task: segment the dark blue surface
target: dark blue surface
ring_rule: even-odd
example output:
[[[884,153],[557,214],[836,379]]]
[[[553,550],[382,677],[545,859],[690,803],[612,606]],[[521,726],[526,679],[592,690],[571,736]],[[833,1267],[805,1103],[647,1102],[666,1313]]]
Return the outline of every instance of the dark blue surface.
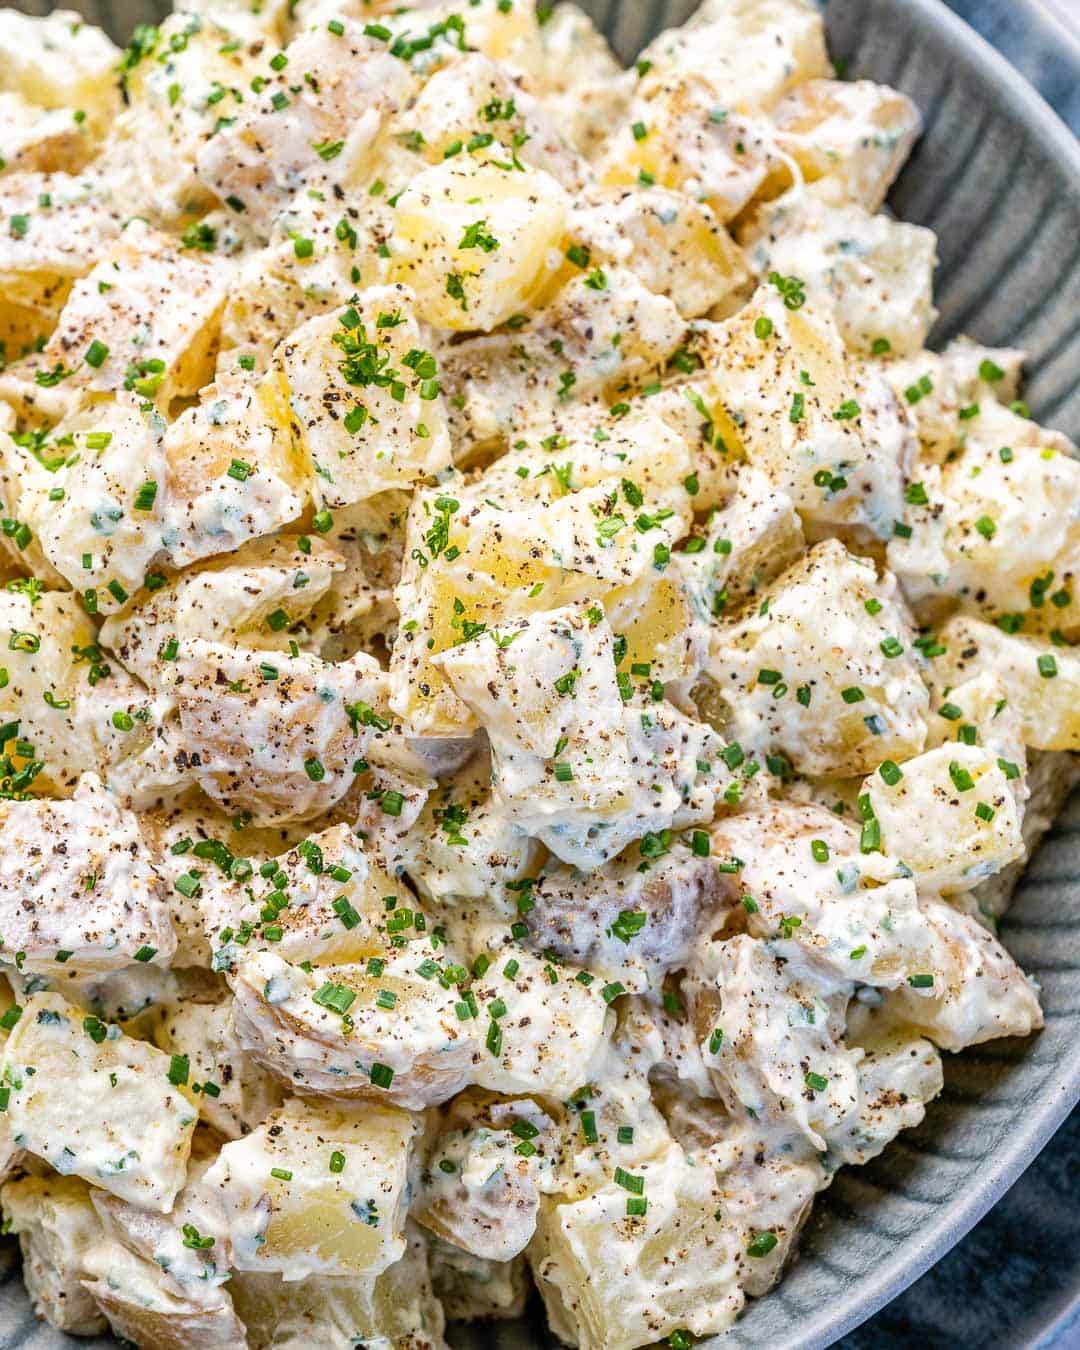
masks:
[[[836,1350],[898,1350],[916,1346],[923,1350],[955,1350],[959,1345],[983,1350],[1080,1350],[1080,1112],[1078,1108],[1035,1162],[990,1213],[949,1254],[881,1312],[837,1344]],[[1080,85],[1074,77],[1080,49],[1080,0],[1047,0],[1045,26],[1032,29],[1027,12],[1007,12],[978,0],[948,0],[950,7],[1004,53],[1079,135],[1080,131]]]

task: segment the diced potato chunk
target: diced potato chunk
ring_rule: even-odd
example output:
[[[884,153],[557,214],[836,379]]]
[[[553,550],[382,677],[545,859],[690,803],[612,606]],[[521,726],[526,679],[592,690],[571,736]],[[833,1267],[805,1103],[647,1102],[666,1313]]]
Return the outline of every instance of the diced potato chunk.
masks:
[[[244,951],[272,950],[286,961],[325,964],[362,962],[385,951],[386,898],[395,896],[405,905],[409,899],[378,861],[378,854],[366,848],[349,827],[341,823],[307,837],[294,849],[272,860],[276,866],[269,877],[242,876],[234,880],[205,878],[200,891],[200,906],[211,946],[229,945],[222,932],[243,936]]]
[[[332,1107],[291,1099],[248,1137],[227,1143],[203,1180],[208,1187],[217,1187],[226,1216],[237,1270],[278,1273],[290,1280],[329,1275],[371,1278],[383,1271],[403,1255],[409,1151],[416,1126],[409,1114],[391,1107],[366,1104],[357,1108]]]
[[[74,1174],[120,1197],[167,1214],[185,1178],[186,1165],[198,1112],[182,1085],[182,1072],[160,1050],[105,1026],[55,994],[41,993],[26,999],[20,1019],[5,1046],[3,1064],[9,1114],[17,1141],[63,1174]]]
[[[877,1156],[901,1130],[915,1127],[923,1121],[927,1104],[939,1094],[944,1084],[941,1058],[932,1043],[902,1027],[887,1030],[873,1027],[872,1011],[856,1003],[849,1014],[848,1044],[866,1053],[858,1065],[859,1108],[844,1130],[830,1137],[830,1156],[847,1164],[863,1165]]]
[[[136,397],[123,394],[115,400],[101,403],[61,427],[74,443],[67,462],[50,474],[35,476],[20,505],[24,521],[31,527],[52,567],[88,600],[89,613],[115,613],[141,585],[153,559],[162,551],[162,519],[166,486],[166,465],[160,437]]]
[[[1080,462],[1052,448],[1025,446],[991,448],[982,442],[981,414],[968,419],[969,436],[962,451],[943,465],[939,480],[933,471],[926,473],[925,503],[907,513],[913,536],[890,543],[890,559],[902,582],[921,596],[932,594],[957,596],[988,613],[1023,614],[1025,632],[1056,628],[1067,631],[1080,626],[1080,603],[1075,594],[1080,568],[1080,521],[1061,506],[1080,495]],[[937,558],[927,576],[925,558]]]
[[[200,1118],[227,1139],[239,1139],[259,1125],[282,1103],[283,1091],[279,1082],[245,1056],[229,1029],[229,1008],[227,1003],[203,1003],[188,998],[163,1008],[161,1019],[152,1032],[155,1045],[170,1055],[185,1055],[189,1058],[191,1082],[200,1086]]]
[[[598,406],[602,400],[620,401],[632,387],[657,383],[685,335],[685,324],[673,302],[646,289],[633,270],[614,265],[575,275],[522,332],[471,338],[446,350],[442,365],[451,399],[451,431],[460,461],[466,450],[482,450],[531,433],[544,440],[552,424],[563,424],[568,412],[608,420]]]
[[[528,307],[560,264],[569,199],[556,180],[542,170],[508,171],[487,160],[458,156],[418,173],[398,201],[394,240],[392,244],[394,275],[416,292],[418,316],[445,329],[489,331]]]
[[[704,397],[717,433],[730,452],[740,452],[790,495],[809,532],[863,531],[882,539],[891,538],[894,522],[903,518],[903,478],[916,446],[889,387],[880,377],[851,363],[830,315],[807,304],[789,308],[775,285],[762,286],[749,305],[711,334],[698,350],[704,362]]]
[[[675,555],[675,564],[692,597],[697,617],[707,623],[718,616],[737,613],[756,593],[773,580],[805,551],[805,539],[800,519],[788,495],[774,488],[766,475],[748,465],[741,466],[737,479],[735,495],[721,508],[710,513],[704,547],[695,552],[685,549]]]
[[[2,1186],[0,1201],[9,1230],[18,1236],[23,1260],[23,1276],[36,1315],[58,1329],[77,1335],[97,1335],[107,1328],[99,1306],[83,1286],[87,1257],[102,1240],[101,1224],[90,1201],[89,1187],[75,1176],[26,1176]]]
[[[363,35],[363,25],[344,18],[345,32],[340,36],[327,30],[326,24],[300,34],[283,53],[288,62],[262,66],[258,93],[245,104],[233,123],[207,139],[197,154],[197,176],[217,197],[233,206],[262,238],[267,238],[275,219],[305,189],[330,196],[352,177],[376,137],[384,117],[411,98],[417,83],[407,64],[391,56],[384,43]]]
[[[790,90],[772,113],[784,149],[793,156],[807,182],[821,181],[828,195],[859,204],[871,212],[878,210],[922,128],[918,109],[903,93],[866,80],[846,82],[812,78]]]
[[[262,651],[272,664],[274,653],[288,654],[291,631],[328,594],[336,573],[345,571],[345,560],[318,539],[310,539],[303,550],[295,538],[269,536],[199,569],[190,569],[153,590],[143,589],[124,613],[108,620],[101,630],[101,642],[124,662],[125,667],[153,688],[161,688],[169,662],[168,645],[174,638],[182,647],[199,638]],[[290,624],[275,629],[267,620],[287,605]]]
[[[88,275],[76,282],[42,355],[56,373],[67,371],[67,386],[98,394],[127,389],[167,406],[170,399],[193,394],[212,377],[212,348],[225,296],[224,276],[217,266],[180,250],[172,240],[134,221]]]
[[[246,1329],[248,1350],[356,1350],[357,1339],[374,1344],[382,1340],[403,1350],[447,1350],[443,1340],[444,1316],[439,1300],[434,1296],[428,1265],[428,1241],[423,1230],[410,1223],[405,1227],[405,1254],[374,1279],[311,1275],[299,1282],[288,1282],[275,1275],[237,1274],[229,1285]]]
[[[708,206],[681,192],[657,187],[647,189],[635,187],[594,190],[576,203],[569,222],[570,231],[599,262],[615,263],[633,270],[649,290],[671,299],[685,317],[696,317],[725,302],[735,303],[736,294],[751,277],[743,255]]]
[[[419,1221],[440,1237],[481,1258],[508,1262],[522,1252],[534,1233],[539,1205],[538,1174],[554,1166],[553,1150],[558,1141],[551,1118],[530,1099],[502,1103],[485,1099],[482,1094],[464,1093],[455,1100],[429,1150],[411,1211]]]
[[[270,666],[256,653],[195,638],[179,650],[171,666],[169,688],[177,701],[189,756],[199,754],[195,775],[208,794],[228,807],[250,810],[259,825],[305,819],[331,808],[348,790],[354,778],[351,766],[362,756],[370,728],[348,709],[380,702],[381,679],[375,659],[361,652],[346,662],[331,665],[311,656],[276,656]]]
[[[18,738],[33,749],[32,754],[19,756],[17,761],[27,773],[26,780],[15,783],[21,789],[33,783],[38,791],[47,786],[65,795],[73,790],[80,774],[97,767],[94,744],[78,726],[78,711],[90,669],[102,662],[91,657],[96,650],[95,631],[73,594],[56,591],[16,590],[0,589],[0,648],[7,677],[0,692],[0,713],[8,724],[16,725]],[[38,764],[41,773],[29,772],[29,764]]]
[[[622,618],[631,662],[656,662],[655,676],[670,680],[692,673],[683,631],[690,619],[685,595],[655,566],[656,551],[671,550],[690,522],[690,497],[685,485],[693,467],[685,441],[657,418],[628,416],[600,443],[585,434],[567,437],[566,444],[504,457],[474,487],[471,506],[448,494],[417,496],[410,514],[405,563],[395,598],[402,618],[391,661],[392,707],[414,735],[461,735],[475,725],[467,706],[455,695],[433,659],[481,624],[490,631],[515,619],[586,599],[603,599],[609,609],[626,601]]]
[[[274,355],[301,444],[314,467],[313,492],[324,507],[335,508],[353,505],[392,487],[406,488],[451,466],[450,446],[434,357],[424,349],[420,330],[413,316],[413,295],[403,286],[370,288],[346,310],[310,320],[287,337]]]
[[[1036,990],[1007,952],[982,923],[939,900],[924,900],[922,905],[938,938],[939,949],[930,978],[916,979],[888,996],[886,1007],[906,1024],[922,1032],[942,1050],[959,1051],[971,1045],[1006,1036],[1026,1036],[1044,1024]]]
[[[48,173],[58,171],[78,171],[92,152],[92,143],[86,122],[76,122],[71,111],[59,109],[44,110],[34,106],[16,92],[0,92],[0,142],[4,147],[4,163],[0,172],[36,171]]]
[[[469,1004],[463,1001],[453,981],[465,967],[445,973],[438,948],[416,939],[402,949],[391,948],[390,937],[415,931],[416,916],[400,905],[387,916],[388,932],[381,955],[356,964],[322,966],[308,972],[266,951],[242,956],[231,980],[234,991],[231,1025],[241,1045],[257,1061],[291,1086],[339,1100],[376,1099],[416,1110],[449,1099],[474,1077],[473,1065],[478,1053]]]
[[[718,822],[711,831],[712,855],[737,869],[721,876],[728,902],[735,906],[747,895],[754,905],[745,922],[752,937],[770,942],[798,968],[810,970],[827,988],[849,980],[889,990],[904,985],[910,976],[928,970],[934,947],[933,936],[917,902],[916,886],[894,857],[862,849],[863,839],[852,823],[824,806],[780,803],[758,811],[742,811]]]
[[[3,178],[4,208],[9,217],[22,217],[26,223],[25,231],[0,230],[0,338],[10,354],[50,334],[68,296],[73,280],[86,274],[119,233],[123,217],[109,202],[104,184],[92,174],[41,173],[21,172]],[[43,195],[52,203],[47,211],[39,206]],[[46,392],[37,387],[35,397]]]
[[[228,1288],[230,1252],[222,1223],[200,1181],[182,1191],[171,1216],[159,1216],[97,1190],[92,1193],[93,1205],[104,1227],[104,1237],[88,1255],[86,1288],[105,1313],[114,1331],[124,1339],[169,1350],[233,1350],[244,1341],[244,1331],[234,1312]],[[192,1166],[201,1174],[208,1160],[200,1157]]]
[[[413,105],[397,118],[395,136],[405,144],[412,145],[432,163],[457,154],[475,137],[495,136],[493,157],[509,160],[513,158],[549,173],[571,192],[580,186],[581,166],[543,104],[514,80],[510,71],[479,52],[468,52],[435,70]]]
[[[816,1150],[824,1151],[829,1135],[845,1123],[857,1102],[857,1057],[842,1044],[848,990],[804,976],[794,964],[780,960],[770,944],[742,933],[727,940],[703,944],[685,987],[690,991],[692,1020],[706,1066],[732,1114],[782,1121]]]
[[[659,75],[671,70],[700,72],[712,83],[719,108],[746,111],[768,111],[788,88],[830,74],[822,16],[811,0],[706,0],[684,27],[663,32],[641,53]]]
[[[764,213],[764,233],[749,250],[752,263],[761,274],[800,278],[810,302],[831,312],[848,350],[860,356],[881,355],[883,342],[894,355],[906,356],[922,349],[937,313],[932,301],[932,280],[936,257],[936,238],[930,230],[879,214],[874,216],[857,205],[827,206],[808,194],[793,207],[781,199],[775,208]]]
[[[552,1326],[559,1338],[588,1350],[624,1350],[666,1338],[674,1329],[686,1329],[698,1337],[720,1332],[732,1323],[743,1302],[736,1280],[736,1249],[733,1232],[714,1217],[723,1200],[710,1167],[692,1166],[680,1146],[672,1143],[665,1154],[637,1165],[627,1178],[633,1192],[612,1180],[586,1198],[567,1202],[545,1196],[542,1201],[537,1235],[529,1249],[529,1260]]]
[[[873,565],[850,554],[835,540],[821,543],[768,587],[766,604],[714,629],[706,672],[727,709],[727,721],[734,738],[748,747],[782,749],[799,771],[816,775],[866,772],[888,757],[900,761],[923,749],[928,695],[912,650],[908,620],[890,574],[878,579]]]
[[[81,14],[59,8],[46,16],[32,17],[11,8],[0,17],[0,88],[16,91],[31,102],[45,108],[63,108],[83,111],[94,124],[101,125],[119,109],[116,71],[121,53],[100,28],[87,24]]]
[[[740,214],[779,164],[766,124],[721,106],[714,82],[700,73],[673,73],[669,76],[647,80],[630,110],[630,122],[613,135],[598,166],[601,184],[610,187],[633,185],[674,189],[706,203],[722,225]]]
[[[208,387],[203,403],[187,409],[168,428],[162,441],[168,468],[162,540],[174,565],[180,567],[207,556],[235,551],[241,544],[279,529],[299,517],[310,495],[309,466],[294,444],[291,415],[274,380],[263,381],[252,387]]]
[[[1011,705],[1020,715],[1026,745],[1039,750],[1080,750],[1080,660],[1069,647],[1006,633],[998,626],[958,615],[947,623],[938,636],[946,651],[934,660],[932,670],[936,686],[950,686],[989,670],[1002,679]]]
[[[878,772],[863,784],[880,826],[882,847],[913,870],[921,887],[946,892],[965,890],[1024,854],[1019,814],[1007,777],[995,758],[980,746],[962,744],[945,745],[904,762],[894,783],[895,769],[885,778]],[[927,830],[927,822],[933,820],[935,828]]]
[[[606,1001],[596,980],[586,984],[576,979],[570,968],[556,970],[557,983],[552,984],[549,972],[556,968],[524,949],[505,948],[488,956],[491,962],[485,975],[472,985],[484,1024],[485,1046],[474,1069],[474,1080],[483,1087],[506,1094],[535,1092],[564,1099],[586,1080],[610,1030]],[[507,974],[507,958],[516,964]]]
[[[650,694],[649,716],[625,705],[634,694],[628,673],[616,672],[613,635],[600,607],[584,603],[517,620],[504,630],[458,643],[433,659],[457,694],[475,714],[493,746],[493,792],[507,813],[525,833],[538,838],[560,858],[587,869],[619,853],[628,842],[649,832],[710,819],[725,771],[717,762],[721,748],[708,727],[689,721]]]
[[[119,808],[94,775],[85,775],[71,801],[2,801],[0,807],[0,926],[5,953],[18,954],[20,971],[55,974],[57,960],[78,972],[118,969],[138,958],[168,964],[176,946],[159,879],[146,859],[147,850],[135,815]]]

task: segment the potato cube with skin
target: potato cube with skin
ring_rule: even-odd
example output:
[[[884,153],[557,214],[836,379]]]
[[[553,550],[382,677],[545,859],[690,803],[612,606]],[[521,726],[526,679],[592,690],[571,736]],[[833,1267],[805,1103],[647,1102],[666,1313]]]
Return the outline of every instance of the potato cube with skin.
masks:
[[[82,15],[61,9],[41,17],[32,17],[13,10],[5,11],[0,22],[0,88],[14,91],[40,107],[81,110],[92,124],[100,128],[120,109],[116,72],[121,53],[101,29],[86,23]]]
[[[720,108],[767,112],[790,87],[831,74],[821,14],[810,0],[707,0],[683,27],[662,32],[641,54],[661,76],[672,70],[700,72],[711,82]]]
[[[508,946],[487,955],[491,963],[483,977],[473,982],[472,991],[480,1010],[480,1029],[485,1039],[471,1077],[481,1086],[503,1094],[534,1093],[559,1098],[568,1097],[587,1076],[611,1029],[607,1002],[597,980],[587,984],[576,979],[571,968],[558,968],[523,948]],[[557,975],[554,984],[549,973]]]
[[[934,946],[933,935],[917,903],[916,885],[895,858],[878,852],[862,852],[860,831],[829,808],[783,802],[734,814],[716,823],[710,832],[712,856],[735,869],[718,876],[728,905],[736,905],[747,895],[753,904],[745,920],[750,936],[770,944],[795,972],[804,971],[828,986],[853,979],[872,987],[894,989],[928,968]]]
[[[202,404],[187,409],[166,429],[163,444],[167,465],[163,542],[173,566],[182,567],[207,556],[235,551],[242,543],[276,531],[299,517],[310,497],[309,465],[293,444],[292,417],[275,382],[266,379],[254,386],[209,386]]]
[[[899,357],[921,351],[937,314],[932,301],[932,280],[936,257],[936,238],[930,230],[869,212],[855,204],[827,205],[808,193],[793,206],[781,198],[776,206],[764,209],[763,233],[748,250],[751,263],[761,276],[798,277],[809,300],[822,311],[831,313],[848,350],[860,356],[880,355],[882,341]]]
[[[7,1230],[18,1236],[22,1255],[23,1275],[35,1314],[59,1330],[78,1335],[102,1334],[107,1325],[98,1304],[83,1286],[87,1260],[102,1238],[102,1228],[90,1199],[90,1188],[76,1176],[26,1176],[6,1183],[0,1191],[0,1200]]]
[[[258,92],[232,123],[206,140],[195,158],[199,181],[243,216],[244,220],[262,239],[268,238],[276,218],[287,209],[292,199],[306,191],[322,191],[328,198],[341,192],[371,149],[385,118],[413,98],[418,81],[406,62],[391,56],[384,43],[364,35],[363,25],[343,17],[344,33],[339,36],[322,26],[299,34],[283,53],[287,63],[263,65]]]
[[[664,1339],[677,1328],[705,1338],[732,1324],[744,1300],[737,1283],[737,1250],[733,1228],[715,1218],[724,1201],[711,1168],[692,1165],[682,1148],[672,1142],[666,1152],[629,1170],[621,1168],[602,1187],[584,1198],[564,1202],[551,1195],[542,1198],[537,1234],[527,1255],[552,1328],[561,1339],[587,1350],[624,1350]],[[605,1277],[595,1278],[600,1266]]]
[[[708,206],[683,193],[660,187],[645,189],[636,187],[594,189],[576,202],[569,221],[569,231],[601,265],[606,261],[630,268],[649,290],[673,301],[682,315],[695,318],[722,304],[733,303],[738,292],[751,278],[741,251]]]
[[[167,689],[177,701],[180,723],[197,780],[210,796],[230,809],[248,809],[258,825],[304,819],[328,810],[346,794],[353,780],[352,764],[362,756],[370,730],[349,708],[379,703],[383,680],[374,657],[359,652],[347,662],[329,665],[310,655],[276,656],[271,666],[256,653],[196,639],[179,648],[171,667]]]
[[[942,1050],[956,1051],[1004,1036],[1026,1036],[1044,1024],[1036,989],[992,933],[977,920],[940,900],[925,899],[921,903],[939,942],[931,970],[888,995],[885,1008],[897,1019],[921,1032]]]
[[[236,1270],[276,1273],[291,1281],[311,1276],[343,1276],[373,1278],[403,1255],[409,1154],[416,1126],[408,1113],[389,1106],[340,1107],[291,1099],[247,1138],[227,1143],[203,1180],[207,1188],[216,1188],[225,1215]],[[341,1166],[331,1165],[334,1155],[342,1157]]]
[[[463,1001],[454,981],[465,968],[444,960],[443,950],[416,937],[403,950],[391,946],[391,937],[416,931],[414,913],[402,905],[387,915],[387,931],[378,956],[350,965],[326,965],[306,971],[267,951],[241,956],[233,976],[232,1029],[243,1048],[258,1062],[295,1089],[343,1101],[361,1098],[387,1101],[414,1110],[449,1099],[472,1079],[478,1044],[468,1002]]]
[[[835,540],[821,543],[779,577],[766,591],[766,604],[714,629],[706,673],[726,708],[728,735],[750,749],[782,749],[798,771],[815,775],[865,773],[887,758],[901,761],[924,748],[929,698],[913,650],[908,618],[889,573],[878,579],[873,565],[850,554]]]
[[[105,1312],[115,1333],[136,1343],[145,1342],[171,1350],[193,1350],[197,1347],[235,1347],[243,1342],[243,1329],[236,1316],[227,1286],[229,1254],[227,1237],[207,1189],[197,1180],[183,1189],[170,1216],[160,1216],[100,1191],[92,1192],[92,1203],[104,1227],[104,1238],[88,1256],[86,1287]],[[199,1157],[192,1169],[201,1175],[209,1160]]]
[[[21,1016],[4,1049],[3,1067],[11,1123],[17,1141],[63,1174],[74,1174],[113,1194],[161,1213],[168,1213],[183,1182],[198,1112],[183,1081],[183,1067],[152,1046],[107,1028],[55,994],[42,993],[27,998]]]
[[[103,402],[59,427],[55,434],[73,437],[69,460],[46,477],[36,476],[20,504],[22,518],[34,532],[50,565],[87,599],[90,613],[108,614],[117,611],[138,588],[163,547],[162,520],[165,511],[166,465],[160,429],[135,397],[122,393],[115,401]]]
[[[455,1099],[429,1149],[411,1210],[419,1222],[441,1238],[481,1258],[508,1262],[522,1252],[534,1233],[539,1204],[539,1175],[550,1173],[554,1165],[553,1151],[557,1140],[552,1119],[530,1099],[502,1103],[485,1101],[482,1095],[465,1093]],[[520,1148],[522,1140],[529,1144],[527,1151]]]
[[[741,453],[791,497],[811,538],[840,531],[889,539],[904,510],[903,479],[917,447],[888,384],[875,373],[850,362],[831,316],[806,304],[789,308],[778,287],[768,284],[734,318],[708,331],[695,349],[703,363],[700,391],[715,433],[731,452]]]
[[[172,639],[183,645],[198,638],[259,650],[272,661],[273,654],[289,652],[290,631],[328,594],[336,574],[345,571],[345,560],[316,537],[302,549],[295,537],[268,537],[245,547],[240,553],[217,559],[204,568],[186,570],[155,590],[142,590],[124,613],[108,620],[101,630],[101,642],[151,688],[160,688],[169,657],[165,654]],[[274,630],[267,620],[285,605],[289,605],[290,626]]]
[[[88,275],[76,282],[42,355],[54,372],[68,371],[67,386],[97,395],[127,389],[166,408],[170,399],[194,394],[213,374],[212,350],[225,297],[225,276],[219,265],[180,250],[171,239],[134,220]]]
[[[550,860],[528,892],[536,907],[530,912],[530,932],[537,945],[581,966],[606,983],[618,981],[629,992],[660,989],[665,972],[679,968],[689,959],[700,923],[721,923],[726,907],[726,889],[713,861],[695,855],[687,845],[672,840],[668,850],[643,870],[639,851],[613,860],[584,876],[572,866],[555,867]]]
[[[6,953],[19,953],[19,970],[55,974],[57,960],[73,971],[84,972],[122,968],[136,958],[168,964],[176,945],[160,880],[148,862],[146,845],[134,814],[120,808],[94,775],[84,775],[71,801],[26,800],[0,802],[0,928]]]
[[[920,887],[948,893],[967,889],[1025,854],[1018,809],[1006,776],[996,757],[980,746],[959,743],[938,747],[866,780],[864,788],[880,826],[882,847],[911,868]],[[928,832],[926,822],[933,819],[935,828]]]
[[[494,161],[459,155],[418,173],[399,198],[392,247],[393,276],[415,291],[418,317],[438,327],[457,331],[490,330],[528,308],[561,264],[569,200],[563,188],[548,173],[527,167],[523,173],[498,167]]]
[[[434,357],[428,352],[413,313],[413,295],[405,286],[373,287],[343,311],[312,319],[287,337],[274,355],[300,442],[313,468],[312,492],[321,506],[330,508],[346,507],[391,488],[406,488],[451,467],[450,443]]]
[[[790,90],[772,112],[780,145],[794,158],[806,182],[820,182],[829,199],[854,202],[872,213],[880,209],[888,190],[921,132],[922,121],[917,107],[903,93],[867,80],[845,81],[810,79]]]
[[[154,1044],[170,1055],[185,1055],[189,1058],[191,1083],[199,1085],[200,1118],[226,1139],[237,1139],[249,1133],[266,1119],[281,1103],[284,1095],[281,1083],[246,1057],[229,1029],[229,1008],[227,1003],[202,1003],[186,999],[166,1006],[153,1032]]]
[[[87,1274],[94,1277],[83,1282],[86,1289],[106,1315],[114,1335],[132,1344],[151,1344],[164,1350],[232,1350],[245,1343],[243,1330],[226,1293],[209,1306],[175,1294],[159,1264],[142,1259],[118,1241],[108,1239],[97,1244],[87,1259]]]
[[[1040,750],[1080,750],[1080,715],[1076,693],[1080,686],[1080,660],[1069,647],[1006,632],[996,625],[958,614],[937,633],[937,643],[946,649],[934,658],[931,669],[935,688],[943,689],[988,671],[998,675],[1004,684],[1011,706],[1020,716],[1024,741],[1029,747]]]

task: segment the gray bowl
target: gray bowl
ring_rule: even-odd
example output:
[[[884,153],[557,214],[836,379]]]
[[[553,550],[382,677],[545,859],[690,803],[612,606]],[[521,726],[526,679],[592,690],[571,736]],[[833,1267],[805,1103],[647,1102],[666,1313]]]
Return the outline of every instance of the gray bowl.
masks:
[[[940,260],[936,281],[941,316],[933,338],[936,345],[963,331],[987,344],[1021,346],[1032,352],[1026,396],[1036,418],[1080,438],[1080,144],[1009,64],[937,0],[825,0],[831,53],[848,61],[850,73],[886,82],[910,94],[924,113],[927,131],[890,197],[897,214],[938,232]],[[774,1294],[750,1307],[734,1329],[716,1343],[781,1350],[813,1350],[830,1344],[888,1302],[955,1244],[1004,1192],[1043,1147],[1080,1095],[1080,871],[1080,799],[1076,799],[1034,857],[1002,928],[1003,940],[1042,988],[1047,1027],[1028,1041],[999,1041],[947,1059],[945,1089],[920,1128],[901,1135],[877,1161],[861,1169],[845,1169],[818,1202],[803,1240],[801,1256]],[[584,0],[627,60],[660,28],[685,19],[696,0]],[[32,1319],[10,1243],[0,1254],[8,1266],[0,1290],[0,1349],[55,1350],[70,1342]],[[539,1311],[525,1323],[470,1328],[455,1340],[462,1346],[525,1350],[553,1344]],[[1012,33],[1047,34],[1039,0],[978,0],[979,20]],[[86,0],[76,6],[122,39],[132,23],[161,13],[152,0]],[[1080,51],[1065,40],[1052,50],[1054,75],[1072,98],[1080,82]],[[27,11],[44,12],[44,0],[26,0]]]

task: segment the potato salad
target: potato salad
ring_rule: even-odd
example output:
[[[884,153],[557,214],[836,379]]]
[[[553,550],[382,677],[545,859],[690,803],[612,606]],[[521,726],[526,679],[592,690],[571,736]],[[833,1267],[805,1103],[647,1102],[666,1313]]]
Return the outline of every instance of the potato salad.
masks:
[[[1040,1028],[1039,993],[995,936],[1020,869],[1074,783],[1080,746],[1080,458],[1067,438],[1032,421],[1019,387],[1024,353],[963,340],[929,351],[935,236],[882,208],[921,124],[907,96],[834,69],[812,0],[710,0],[623,69],[582,9],[523,0],[186,0],[158,26],[137,26],[125,50],[73,13],[0,13],[0,1197],[37,1316],[75,1336],[110,1332],[146,1350],[442,1350],[447,1319],[546,1318],[554,1338],[583,1350],[686,1349],[726,1327],[780,1278],[817,1193],[920,1121],[942,1085],[942,1053]]]

